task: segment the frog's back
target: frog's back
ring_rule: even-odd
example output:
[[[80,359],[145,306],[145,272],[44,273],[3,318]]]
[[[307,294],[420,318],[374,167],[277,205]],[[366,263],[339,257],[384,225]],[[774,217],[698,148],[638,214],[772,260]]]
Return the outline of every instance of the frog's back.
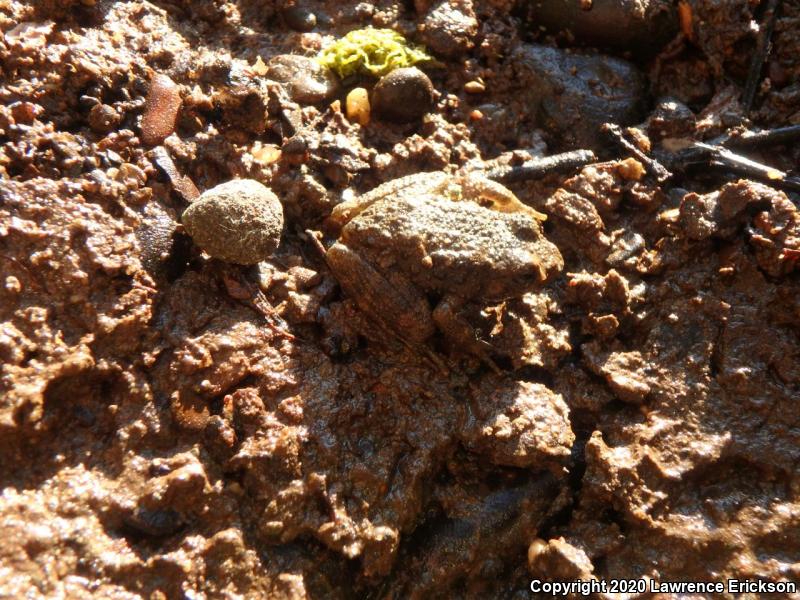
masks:
[[[538,224],[526,214],[496,212],[467,200],[456,201],[436,194],[400,197],[372,206],[347,225],[344,236],[354,242],[382,268],[398,268],[422,288],[443,293],[453,292],[468,297],[482,295],[512,295],[520,291],[514,282],[525,279],[523,286],[531,287],[540,277],[539,258],[532,246],[543,240]]]

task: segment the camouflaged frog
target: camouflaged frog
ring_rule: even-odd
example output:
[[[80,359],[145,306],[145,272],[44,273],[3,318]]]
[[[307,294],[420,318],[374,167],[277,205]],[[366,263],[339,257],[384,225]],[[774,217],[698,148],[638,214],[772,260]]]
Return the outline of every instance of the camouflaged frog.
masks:
[[[361,196],[335,206],[330,219],[341,228],[339,240],[327,250],[326,260],[343,289],[365,313],[413,347],[420,347],[438,328],[455,346],[490,362],[492,348],[459,313],[463,305],[469,302],[486,304],[520,296],[542,285],[563,268],[563,259],[556,246],[545,238],[540,224],[546,217],[519,201],[509,189],[478,174],[450,174],[434,172],[403,177],[386,183]],[[440,299],[433,309],[429,302],[429,294]]]

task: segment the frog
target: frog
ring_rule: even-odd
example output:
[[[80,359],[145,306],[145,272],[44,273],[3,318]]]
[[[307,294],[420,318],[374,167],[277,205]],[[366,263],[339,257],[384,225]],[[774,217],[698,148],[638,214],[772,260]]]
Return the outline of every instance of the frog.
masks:
[[[491,343],[484,339],[461,313],[467,304],[486,306],[521,296],[544,285],[563,269],[563,259],[557,247],[545,237],[542,226],[546,216],[520,201],[510,189],[478,172],[438,172],[417,173],[389,181],[360,196],[346,200],[333,208],[329,221],[338,231],[338,239],[325,251],[326,262],[343,290],[367,316],[412,348],[429,348],[429,340],[438,330],[455,347],[479,358],[496,370]]]

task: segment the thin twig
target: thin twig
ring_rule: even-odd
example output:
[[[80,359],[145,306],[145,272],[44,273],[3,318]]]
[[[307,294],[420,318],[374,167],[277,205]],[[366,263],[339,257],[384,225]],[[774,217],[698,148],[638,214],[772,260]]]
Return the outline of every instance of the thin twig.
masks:
[[[761,77],[763,66],[770,51],[772,36],[780,7],[781,0],[769,0],[760,27],[755,50],[750,66],[746,83],[742,96],[742,104],[746,116],[750,112]]]
[[[578,150],[530,160],[515,166],[500,166],[489,170],[486,174],[487,178],[503,183],[508,183],[541,178],[552,173],[562,173],[571,171],[597,161],[597,156],[590,150]]]
[[[764,130],[754,132],[750,131],[745,131],[738,135],[728,135],[719,145],[732,148],[753,148],[767,146],[786,144],[800,139],[800,125],[789,126]]]
[[[743,175],[753,179],[763,181],[779,189],[785,189],[795,191],[800,191],[800,181],[784,172],[735,153],[727,148],[696,142],[693,149],[703,153],[708,160],[711,167],[718,168],[724,168],[726,171]],[[698,154],[692,158],[698,158],[702,155]]]
[[[718,136],[705,143],[694,143],[679,151],[671,153],[663,152],[659,153],[659,159],[671,169],[682,170],[693,164],[708,162],[711,153],[710,149],[720,148],[737,149],[754,149],[790,143],[800,139],[800,124],[777,128],[758,131],[737,131]]]
[[[642,151],[633,143],[626,138],[624,133],[619,125],[610,123],[606,123],[602,126],[602,130],[608,133],[618,145],[628,152],[645,165],[648,169],[656,178],[659,182],[663,182],[672,177],[672,173],[659,162],[646,154]]]
[[[266,318],[267,326],[274,332],[292,341],[296,341],[297,337],[288,331],[288,325],[275,310],[262,291],[258,290],[250,301],[252,306]]]

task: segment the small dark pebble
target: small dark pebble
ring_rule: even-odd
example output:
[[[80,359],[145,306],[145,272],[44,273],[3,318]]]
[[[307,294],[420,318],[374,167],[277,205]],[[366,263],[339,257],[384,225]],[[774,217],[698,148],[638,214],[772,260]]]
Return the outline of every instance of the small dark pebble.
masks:
[[[134,530],[142,534],[152,537],[164,537],[172,534],[178,531],[185,524],[177,511],[170,509],[151,510],[140,507],[124,518],[125,525]]]
[[[674,99],[665,99],[660,101],[647,120],[646,127],[648,135],[651,139],[658,140],[668,137],[684,137],[693,135],[696,125],[696,117],[689,107]]]
[[[192,240],[188,235],[177,230],[177,222],[165,213],[160,213],[144,220],[141,226],[136,230],[135,234],[140,247],[140,260],[144,269],[157,281],[163,277],[168,281],[172,281],[182,274],[189,261]]]
[[[121,121],[121,115],[112,107],[105,104],[96,104],[91,109],[88,116],[89,124],[92,130],[98,133],[108,133],[117,127]]]
[[[431,81],[425,73],[414,67],[396,69],[380,79],[372,91],[372,108],[377,115],[391,121],[406,123],[416,121],[433,108],[434,102],[434,88]]]
[[[300,4],[292,4],[282,9],[282,16],[287,26],[292,29],[299,32],[309,32],[313,30],[317,23],[317,18],[315,14]]]

